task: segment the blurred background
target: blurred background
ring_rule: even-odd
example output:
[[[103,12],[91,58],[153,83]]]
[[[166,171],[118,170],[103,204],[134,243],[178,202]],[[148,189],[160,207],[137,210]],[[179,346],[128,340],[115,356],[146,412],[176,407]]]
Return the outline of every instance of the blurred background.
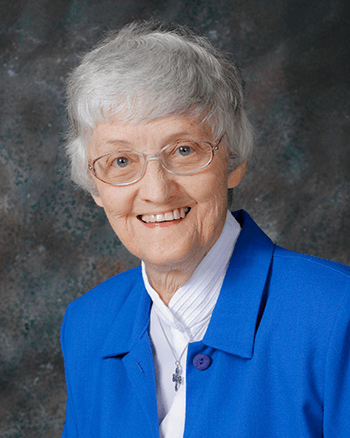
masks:
[[[102,212],[87,194],[75,188],[68,179],[64,147],[64,134],[66,130],[65,101],[65,79],[68,72],[77,65],[80,56],[97,43],[108,29],[115,29],[135,19],[159,18],[168,23],[177,22],[196,28],[219,48],[228,53],[238,61],[246,81],[247,109],[256,131],[256,150],[243,183],[232,194],[232,210],[244,208],[275,242],[289,249],[350,264],[350,111],[349,107],[350,87],[349,47],[350,35],[350,2],[343,0],[164,0],[0,0],[0,227],[0,437],[59,438],[63,427],[66,396],[63,363],[59,342],[59,331],[66,305],[108,277],[139,264],[138,260],[127,253],[113,233]]]

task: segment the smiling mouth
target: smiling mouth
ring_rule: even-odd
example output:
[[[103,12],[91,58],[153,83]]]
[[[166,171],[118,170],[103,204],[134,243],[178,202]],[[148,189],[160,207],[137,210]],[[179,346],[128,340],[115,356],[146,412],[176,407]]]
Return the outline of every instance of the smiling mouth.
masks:
[[[183,207],[181,208],[172,210],[165,213],[154,214],[148,215],[137,215],[138,219],[147,224],[152,223],[158,223],[169,222],[178,220],[182,219],[188,214],[191,209],[190,207]]]

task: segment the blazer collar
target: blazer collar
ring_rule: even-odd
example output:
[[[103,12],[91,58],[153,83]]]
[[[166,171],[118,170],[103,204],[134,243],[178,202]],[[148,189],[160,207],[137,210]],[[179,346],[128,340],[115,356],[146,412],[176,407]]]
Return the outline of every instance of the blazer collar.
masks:
[[[144,286],[141,271],[141,267],[134,269],[133,284],[122,306],[116,315],[114,319],[109,332],[102,347],[101,354],[102,358],[112,357],[130,352],[139,341],[148,329],[150,316],[150,309],[152,302]],[[124,284],[118,287],[122,288]]]
[[[211,347],[245,358],[252,358],[255,335],[266,297],[269,274],[274,248],[272,241],[265,235],[245,211],[241,210],[233,213],[242,228],[234,249],[218,300],[213,312],[207,331],[202,342]]]
[[[245,211],[241,210],[233,213],[242,228],[236,243],[217,303],[214,309],[210,323],[202,342],[209,346],[246,358],[252,358],[255,335],[260,314],[263,309],[265,284],[267,284],[274,246],[270,239],[264,234]],[[105,358],[120,355],[130,352],[149,328],[150,309],[152,302],[144,286],[140,267],[134,270],[133,284],[122,306],[116,315],[101,350],[101,356]]]

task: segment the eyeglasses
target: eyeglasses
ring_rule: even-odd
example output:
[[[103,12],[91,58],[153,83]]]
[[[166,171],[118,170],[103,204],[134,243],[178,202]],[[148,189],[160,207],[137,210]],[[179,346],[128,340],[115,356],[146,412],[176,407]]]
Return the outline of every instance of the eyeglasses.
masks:
[[[149,155],[141,153],[131,149],[120,148],[114,151],[101,156],[88,163],[88,167],[95,177],[108,184],[119,186],[128,185],[136,182],[142,178],[145,173],[148,161],[158,160],[165,170],[171,174],[180,175],[190,175],[201,171],[211,163],[214,155],[214,150],[217,150],[220,143],[226,133],[226,131],[215,144],[205,141],[180,140],[164,147],[156,155]]]

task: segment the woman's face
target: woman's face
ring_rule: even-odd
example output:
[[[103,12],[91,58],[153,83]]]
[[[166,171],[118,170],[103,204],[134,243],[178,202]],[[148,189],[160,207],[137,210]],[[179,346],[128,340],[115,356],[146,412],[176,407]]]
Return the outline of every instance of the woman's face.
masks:
[[[226,147],[224,138],[215,154],[212,163],[199,173],[185,176],[174,175],[167,172],[158,161],[149,161],[143,177],[135,183],[124,186],[112,186],[95,178],[98,195],[93,195],[97,204],[104,208],[109,221],[120,240],[130,252],[145,262],[146,266],[167,271],[172,269],[193,270],[200,262],[220,235],[225,222],[227,207],[227,192],[228,184]],[[146,123],[128,124],[117,121],[110,123],[100,123],[93,132],[89,148],[89,159],[91,160],[114,150],[118,144],[129,147],[146,154],[155,154],[165,146],[179,140],[196,140],[215,141],[208,126],[202,126],[188,118],[171,116]],[[169,220],[167,222],[150,224],[150,215],[164,215],[157,218]],[[174,219],[188,210],[184,218]]]

